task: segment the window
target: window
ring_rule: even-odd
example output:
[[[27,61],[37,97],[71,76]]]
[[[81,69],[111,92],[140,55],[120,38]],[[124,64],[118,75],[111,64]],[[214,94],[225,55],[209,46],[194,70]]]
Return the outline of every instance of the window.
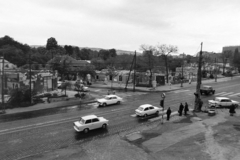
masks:
[[[86,123],[84,124],[90,124],[91,122],[91,118],[90,120],[86,120]]]
[[[147,111],[149,109],[147,108],[146,107],[144,111]]]
[[[231,102],[231,100],[227,99],[225,99],[225,102]]]
[[[112,99],[118,99],[116,97],[112,97]]]
[[[150,109],[155,109],[152,107],[152,106],[148,108]]]
[[[92,118],[92,122],[99,122],[99,119],[98,118],[94,118],[93,120]]]

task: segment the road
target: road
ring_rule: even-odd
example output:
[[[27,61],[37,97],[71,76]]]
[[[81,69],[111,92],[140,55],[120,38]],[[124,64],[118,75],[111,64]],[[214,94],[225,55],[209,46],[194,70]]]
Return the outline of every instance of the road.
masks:
[[[98,108],[96,104],[92,104],[77,106],[70,106],[57,111],[51,114],[47,114],[35,117],[33,115],[29,115],[26,119],[20,118],[12,119],[9,121],[2,121],[0,124],[1,129],[0,132],[0,156],[2,160],[20,159],[41,153],[47,152],[61,148],[66,148],[71,145],[81,145],[99,137],[103,137],[122,132],[138,126],[145,125],[150,122],[148,120],[155,117],[149,117],[145,119],[135,118],[134,111],[139,105],[148,103],[159,106],[159,102],[161,93],[151,92],[153,93],[119,93],[120,96],[124,97],[124,101],[122,104]],[[88,134],[76,133],[73,129],[73,122],[77,120],[82,115],[94,114],[105,117],[105,118],[110,120],[110,125],[107,131],[101,129],[94,131],[92,131]],[[173,91],[166,93],[165,103],[165,107],[170,107],[174,111],[178,110],[179,102],[188,102],[190,108],[193,108],[194,98],[195,86],[188,86],[190,87],[185,87],[181,90]],[[238,79],[231,81],[211,84],[216,90],[215,96],[227,96],[232,99],[240,101],[240,97],[236,94],[240,92],[239,90],[240,84]],[[207,100],[215,98],[212,96],[201,96],[205,105],[207,105]]]

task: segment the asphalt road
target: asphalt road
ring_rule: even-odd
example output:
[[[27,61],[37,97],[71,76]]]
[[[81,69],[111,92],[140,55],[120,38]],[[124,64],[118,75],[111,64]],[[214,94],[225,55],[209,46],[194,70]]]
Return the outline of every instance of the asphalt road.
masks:
[[[134,116],[134,111],[139,105],[148,103],[159,106],[159,102],[161,93],[129,93],[120,93],[118,94],[124,98],[123,104],[98,108],[95,104],[91,104],[78,106],[70,106],[54,113],[35,117],[31,115],[25,119],[18,119],[0,123],[1,130],[0,131],[0,156],[2,160],[9,159],[20,159],[41,153],[47,152],[61,148],[66,148],[72,144],[79,145],[83,145],[86,143],[99,137],[103,137],[122,132],[138,126],[145,125],[150,122],[148,120],[155,117],[150,117],[146,119],[139,119]],[[76,133],[73,128],[73,122],[77,120],[82,115],[94,114],[105,117],[105,118],[110,120],[110,125],[107,131],[101,129],[93,131],[86,135],[81,133]],[[179,110],[178,109],[180,102],[188,102],[190,108],[193,108],[195,87],[194,85],[189,87],[185,87],[181,90],[168,92],[165,99],[165,107],[171,107],[173,111]],[[240,101],[239,95],[231,96],[237,93],[240,93],[239,89],[240,85],[239,81],[237,79],[232,81],[209,84],[216,89],[215,95],[205,96],[201,96],[205,105],[207,105],[207,100],[212,99],[216,96],[229,96],[229,98]]]

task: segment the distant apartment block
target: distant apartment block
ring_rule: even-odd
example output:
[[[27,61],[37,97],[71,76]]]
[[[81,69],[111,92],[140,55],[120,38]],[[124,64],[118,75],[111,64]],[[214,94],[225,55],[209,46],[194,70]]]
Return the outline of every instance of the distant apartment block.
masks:
[[[239,52],[240,50],[240,45],[238,46],[227,46],[223,47],[222,52],[227,51],[231,51],[233,54],[234,52],[237,47]]]

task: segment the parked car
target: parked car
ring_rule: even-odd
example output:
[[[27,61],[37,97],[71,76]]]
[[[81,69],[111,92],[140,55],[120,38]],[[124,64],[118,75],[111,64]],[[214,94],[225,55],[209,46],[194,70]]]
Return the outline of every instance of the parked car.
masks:
[[[91,129],[92,130],[100,128],[107,129],[108,123],[110,121],[102,117],[98,117],[95,115],[87,115],[89,116],[84,116],[82,117],[77,121],[73,123],[73,124],[75,131],[80,132],[88,133]]]
[[[212,108],[217,107],[215,108],[220,107],[228,107],[233,106],[238,107],[240,103],[237,101],[232,100],[226,97],[215,97],[215,99],[213,100],[208,100],[209,107]]]
[[[203,94],[207,95],[211,94],[215,94],[215,90],[210,86],[204,85],[202,86],[201,84],[200,91],[201,96]]]
[[[142,116],[147,117],[149,115],[154,115],[152,114],[159,115],[160,112],[163,112],[163,108],[161,108],[154,106],[150,104],[143,104],[145,105],[140,105],[135,111],[135,113],[137,116],[144,117]]]
[[[101,99],[97,99],[97,104],[98,102],[99,106],[105,106],[113,104],[119,104],[124,100],[122,98],[116,95],[107,95],[106,97]]]

